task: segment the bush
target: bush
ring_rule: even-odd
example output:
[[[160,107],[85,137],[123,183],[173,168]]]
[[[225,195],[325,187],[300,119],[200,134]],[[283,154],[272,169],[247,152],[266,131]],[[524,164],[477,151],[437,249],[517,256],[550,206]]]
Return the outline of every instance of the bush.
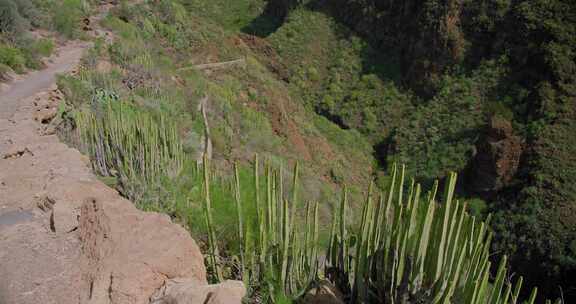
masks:
[[[26,64],[26,60],[19,49],[9,46],[4,45],[0,45],[0,63],[8,66],[18,73],[22,73],[24,70]]]
[[[12,35],[19,33],[25,30],[27,26],[26,20],[19,14],[17,5],[11,0],[0,0],[0,33]]]
[[[25,66],[32,69],[39,69],[43,67],[43,64],[41,60],[42,57],[46,57],[51,55],[54,47],[52,40],[43,38],[36,40],[30,37],[20,39],[16,42],[19,50],[25,60]]]
[[[73,105],[78,106],[82,104],[90,99],[90,93],[92,89],[87,83],[77,78],[70,76],[59,76],[57,79],[57,84],[59,89],[63,92],[66,99],[69,103]]]
[[[31,0],[16,0],[15,3],[19,14],[25,19],[32,25],[36,27],[41,26],[40,22],[42,19],[42,14],[36,6]]]
[[[477,217],[478,218],[482,218],[484,217],[487,210],[487,205],[485,201],[479,198],[473,198],[469,200],[468,201],[468,207],[467,211],[473,216]]]
[[[52,40],[43,38],[34,42],[33,47],[32,45],[33,52],[34,52],[42,56],[47,57],[51,55],[54,49],[54,44]]]
[[[54,26],[56,30],[68,38],[79,38],[81,31],[81,20],[85,15],[88,9],[88,5],[85,1],[79,0],[64,0],[61,4],[55,7],[53,19]]]

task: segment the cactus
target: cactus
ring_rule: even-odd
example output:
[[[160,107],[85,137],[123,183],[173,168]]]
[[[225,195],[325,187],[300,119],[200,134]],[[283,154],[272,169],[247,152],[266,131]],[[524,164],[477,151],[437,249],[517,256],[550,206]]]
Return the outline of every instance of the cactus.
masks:
[[[104,92],[98,92],[94,97],[90,109],[78,109],[73,116],[76,126],[76,137],[80,139],[79,148],[90,156],[94,171],[100,175],[117,177],[121,185],[123,193],[131,199],[137,202],[144,191],[153,189],[161,178],[176,178],[182,170],[186,157],[184,152],[174,124],[161,115],[157,117],[119,100],[115,94],[108,94]]]
[[[425,199],[421,198],[420,186],[411,183],[405,200],[404,191],[404,167],[398,173],[395,166],[387,196],[381,195],[377,206],[370,186],[363,210],[360,228],[350,236],[346,234],[346,193],[344,192],[342,203],[334,217],[336,222],[332,224],[331,235],[326,264],[326,272],[331,280],[344,292],[350,290],[352,303],[418,303],[422,301],[428,303],[517,303],[522,281],[518,279],[512,295],[512,283],[507,280],[506,257],[501,261],[494,280],[490,280],[489,248],[491,236],[486,223],[480,222],[466,213],[466,205],[453,199],[457,175],[450,174],[442,203],[436,203],[436,187]],[[536,295],[535,288],[527,303],[534,303]],[[348,253],[352,239],[357,241]]]
[[[269,282],[267,299],[274,301],[280,298],[296,299],[303,295],[311,286],[318,276],[318,238],[319,232],[318,203],[307,203],[306,224],[301,230],[295,222],[297,206],[298,164],[295,165],[292,189],[291,201],[284,199],[281,172],[273,170],[268,163],[264,167],[266,189],[264,189],[265,201],[260,201],[261,193],[259,173],[259,161],[256,155],[254,165],[254,178],[255,204],[257,209],[256,230],[253,247],[249,245],[250,231],[249,223],[243,220],[243,205],[251,202],[243,202],[241,193],[242,189],[237,166],[235,166],[235,174],[233,186],[233,190],[238,217],[238,232],[242,277],[245,282]],[[211,268],[218,271],[218,262],[213,258],[217,253],[216,241],[211,241],[214,229],[209,207],[206,215],[209,234],[209,244],[211,255],[208,261]],[[206,207],[210,205],[210,192],[205,192]],[[210,181],[206,172],[205,179],[206,186]],[[218,280],[222,278],[217,274]]]
[[[421,187],[412,181],[406,188],[404,169],[393,170],[390,186],[385,194],[378,194],[370,184],[362,212],[359,229],[350,230],[347,221],[348,195],[344,187],[341,201],[333,211],[333,219],[323,274],[320,270],[318,257],[321,252],[318,242],[319,228],[318,211],[319,203],[306,202],[302,221],[297,222],[298,164],[294,169],[290,200],[284,198],[281,174],[266,164],[264,168],[265,190],[259,187],[258,169],[254,169],[255,197],[258,217],[255,222],[254,246],[247,245],[250,233],[249,224],[243,220],[242,206],[247,203],[242,201],[240,180],[236,168],[234,188],[238,217],[242,276],[245,282],[262,286],[265,281],[269,291],[265,299],[274,302],[283,299],[299,300],[324,275],[355,303],[474,303],[517,304],[522,284],[522,277],[514,284],[508,279],[507,258],[501,260],[494,278],[490,277],[489,249],[491,237],[487,222],[478,221],[466,213],[466,205],[453,199],[457,174],[451,174],[441,203],[436,203],[437,182],[427,196],[422,195]],[[535,288],[526,303],[533,304],[536,296]],[[254,167],[259,168],[257,156]]]

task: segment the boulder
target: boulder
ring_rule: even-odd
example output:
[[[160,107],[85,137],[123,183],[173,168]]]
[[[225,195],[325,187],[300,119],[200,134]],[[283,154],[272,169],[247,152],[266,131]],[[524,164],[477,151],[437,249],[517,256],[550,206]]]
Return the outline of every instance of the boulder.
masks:
[[[305,296],[302,303],[309,304],[344,304],[344,298],[342,294],[333,284],[326,280],[323,280],[318,283],[318,285],[309,291]]]
[[[50,122],[57,114],[57,109],[55,108],[44,108],[39,110],[35,113],[34,118],[35,120],[44,124],[46,124]]]
[[[193,279],[174,279],[166,282],[164,286],[153,296],[151,304],[238,304],[242,303],[242,299],[246,293],[245,285],[240,281],[236,281],[228,280],[220,284],[208,285]]]
[[[172,223],[167,215],[137,210],[128,200],[118,198],[117,194],[103,196],[100,191],[100,196],[84,200],[81,208],[78,229],[82,245],[83,267],[84,271],[83,280],[86,292],[79,303],[139,304],[148,302],[150,298],[168,279],[185,278],[206,285],[206,272],[202,255],[198,247],[187,231],[181,227]],[[107,188],[102,184],[103,192]]]
[[[79,209],[75,206],[74,202],[66,201],[57,201],[52,207],[52,212],[50,220],[50,224],[51,230],[57,233],[68,233],[74,231],[78,226]]]

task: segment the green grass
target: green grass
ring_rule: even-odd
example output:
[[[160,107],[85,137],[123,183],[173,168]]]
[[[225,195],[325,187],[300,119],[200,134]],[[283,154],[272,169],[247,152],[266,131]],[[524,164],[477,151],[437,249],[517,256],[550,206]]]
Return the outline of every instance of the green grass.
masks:
[[[266,2],[262,0],[240,0],[236,1],[216,0],[212,1],[192,0],[183,0],[182,2],[187,9],[208,19],[214,20],[223,27],[228,30],[237,32],[249,26],[253,20],[257,18],[261,13]]]

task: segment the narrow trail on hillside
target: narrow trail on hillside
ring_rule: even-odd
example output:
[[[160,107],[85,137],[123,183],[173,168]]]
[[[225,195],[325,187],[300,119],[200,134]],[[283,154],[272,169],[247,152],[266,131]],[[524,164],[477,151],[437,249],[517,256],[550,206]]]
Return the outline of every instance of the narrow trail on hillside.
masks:
[[[40,71],[33,72],[23,78],[8,85],[8,89],[0,93],[0,119],[8,119],[15,113],[21,100],[48,89],[56,82],[56,75],[68,72],[78,64],[83,52],[89,45],[88,43],[78,42],[72,42],[58,49],[58,55],[52,61],[47,68]]]
[[[92,44],[85,42],[71,42],[59,48],[46,69],[29,74],[10,84],[0,94],[0,304],[97,304],[148,303],[155,294],[161,299],[171,296],[165,286],[174,280],[192,283],[196,303],[211,303],[210,294],[221,289],[234,290],[237,304],[244,293],[242,284],[231,286],[207,285],[203,257],[197,245],[186,230],[172,222],[168,216],[156,213],[139,211],[134,205],[97,179],[92,172],[89,159],[60,141],[51,122],[63,98],[55,83],[57,74],[70,72],[78,67],[82,54]],[[104,15],[109,6],[93,18],[93,25]],[[97,28],[94,33],[100,36],[105,33]]]

